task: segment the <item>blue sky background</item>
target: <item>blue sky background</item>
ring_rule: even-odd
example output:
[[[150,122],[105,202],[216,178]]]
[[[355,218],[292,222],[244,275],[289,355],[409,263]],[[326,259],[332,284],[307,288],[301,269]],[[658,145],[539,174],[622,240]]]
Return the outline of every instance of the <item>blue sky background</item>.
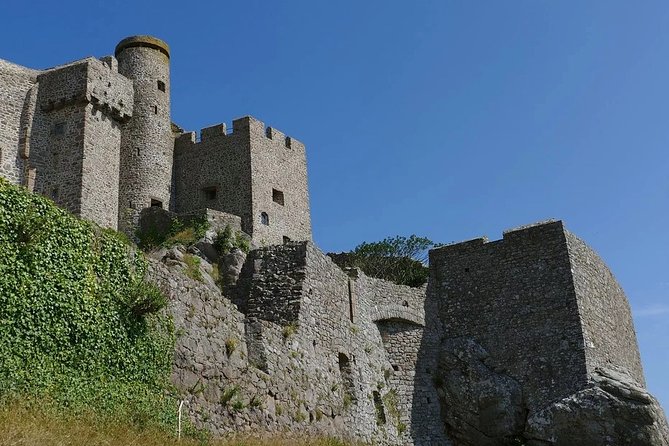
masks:
[[[314,238],[324,251],[348,250],[360,242],[416,233],[444,243],[486,235],[496,240],[504,229],[548,218],[560,218],[604,258],[628,294],[632,306],[649,389],[669,408],[669,253],[669,87],[669,2],[533,0],[495,1],[236,1],[147,2],[111,0],[1,1],[0,57],[26,66],[44,68],[88,56],[107,56],[121,38],[135,34],[153,34],[167,41],[172,47],[172,112],[175,123],[194,130],[249,113],[307,144]]]

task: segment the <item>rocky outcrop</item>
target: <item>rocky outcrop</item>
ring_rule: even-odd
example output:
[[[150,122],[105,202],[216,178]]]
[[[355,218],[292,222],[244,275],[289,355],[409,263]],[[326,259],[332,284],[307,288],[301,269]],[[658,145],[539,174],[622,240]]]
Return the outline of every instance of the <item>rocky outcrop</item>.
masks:
[[[470,338],[447,339],[442,345],[435,381],[440,397],[443,417],[447,432],[458,445],[469,446],[487,446],[508,444],[521,437],[524,427],[526,412],[519,383],[496,367],[483,347]]]
[[[482,346],[467,337],[443,341],[435,381],[439,392],[443,418],[447,431],[457,446],[489,446],[516,445],[539,446],[606,446],[610,445],[669,446],[669,430],[665,416],[658,402],[626,373],[614,370],[598,369],[593,375],[591,385],[538,411],[528,413],[520,384],[497,366]]]
[[[598,369],[593,376],[593,385],[552,404],[540,411],[531,415],[527,422],[525,438],[528,438],[527,446],[570,446],[574,445],[589,446],[621,445],[648,446],[669,446],[669,431],[664,413],[656,399],[624,373],[611,370]]]

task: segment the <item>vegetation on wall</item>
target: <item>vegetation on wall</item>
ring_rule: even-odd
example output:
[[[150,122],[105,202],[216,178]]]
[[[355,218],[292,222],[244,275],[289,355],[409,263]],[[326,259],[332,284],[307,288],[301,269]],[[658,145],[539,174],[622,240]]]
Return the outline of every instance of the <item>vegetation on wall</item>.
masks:
[[[408,237],[398,236],[390,237],[378,242],[364,242],[357,246],[351,252],[336,254],[327,254],[341,267],[358,267],[368,276],[392,281],[398,284],[419,287],[426,283],[430,272],[427,267],[428,251],[441,245],[423,237],[412,235]]]
[[[214,247],[219,253],[224,254],[228,253],[236,248],[247,254],[250,250],[250,241],[243,233],[233,230],[230,225],[226,225],[223,230],[218,232],[213,244]]]
[[[138,230],[136,234],[138,241],[138,245],[142,250],[147,251],[159,247],[163,247],[168,248],[178,244],[188,246],[203,238],[210,225],[205,215],[201,217],[191,218],[186,222],[176,217],[172,218],[168,227],[162,230],[157,226],[152,226],[145,230]]]
[[[176,404],[169,394],[167,385],[174,347],[174,332],[171,320],[158,311],[166,305],[166,299],[160,290],[143,282],[146,261],[115,231],[101,229],[89,222],[75,218],[46,199],[0,179],[0,402],[17,401],[46,403],[56,408],[67,408],[69,413],[81,413],[93,411],[103,417],[131,420],[136,424],[174,426]]]

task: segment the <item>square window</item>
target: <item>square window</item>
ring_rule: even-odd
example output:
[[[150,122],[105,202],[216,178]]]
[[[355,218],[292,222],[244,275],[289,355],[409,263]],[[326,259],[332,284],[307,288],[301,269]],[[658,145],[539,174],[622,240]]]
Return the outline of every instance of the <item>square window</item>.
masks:
[[[202,189],[203,195],[205,199],[209,201],[214,200],[217,198],[217,188],[215,187],[208,187]]]
[[[272,198],[274,202],[279,204],[283,206],[284,204],[284,193],[281,191],[274,189],[272,189]]]
[[[63,122],[59,122],[61,123],[56,123],[53,128],[53,132],[51,132],[55,135],[64,135],[65,133],[65,123]]]
[[[151,199],[150,206],[153,207],[157,207],[161,208],[163,207],[163,203],[160,201],[155,199]]]
[[[157,82],[157,87],[160,91],[164,92],[166,91],[166,87],[164,82],[159,80]]]

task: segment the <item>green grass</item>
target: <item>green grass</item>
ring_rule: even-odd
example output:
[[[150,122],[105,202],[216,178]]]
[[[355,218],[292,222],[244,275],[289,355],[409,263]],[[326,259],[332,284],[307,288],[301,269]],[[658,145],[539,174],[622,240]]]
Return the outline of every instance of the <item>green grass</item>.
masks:
[[[362,444],[347,443],[336,439],[299,436],[291,436],[284,434],[268,435],[262,438],[251,438],[239,435],[220,439],[212,439],[202,435],[196,436],[183,436],[179,442],[176,436],[176,429],[170,432],[154,428],[140,428],[135,425],[126,423],[121,420],[102,420],[89,413],[77,415],[48,411],[18,403],[14,403],[0,407],[0,444],[16,446],[357,446]]]

